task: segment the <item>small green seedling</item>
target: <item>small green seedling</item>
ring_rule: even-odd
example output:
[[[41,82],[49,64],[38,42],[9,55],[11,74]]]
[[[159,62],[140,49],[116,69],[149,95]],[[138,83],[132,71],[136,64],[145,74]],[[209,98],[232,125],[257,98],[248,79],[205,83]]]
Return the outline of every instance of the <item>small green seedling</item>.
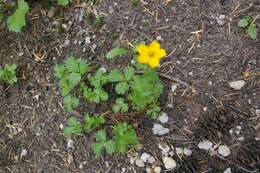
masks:
[[[126,101],[122,98],[118,98],[117,100],[116,98],[116,102],[113,106],[112,109],[114,113],[116,113],[120,112],[124,113],[128,112],[128,110],[129,108],[127,103],[124,102]]]
[[[17,65],[13,64],[7,64],[3,67],[5,68],[0,69],[0,80],[2,80],[7,83],[12,85],[13,84],[17,82],[16,71]]]
[[[124,48],[113,48],[113,49],[109,51],[106,55],[107,60],[108,59],[112,59],[116,57],[120,57],[125,56],[128,52],[128,50]]]
[[[84,117],[84,121],[83,126],[84,132],[88,134],[89,133],[94,129],[99,127],[100,126],[105,123],[105,120],[103,116],[95,115],[89,116],[91,115],[87,115]]]
[[[64,128],[64,135],[69,138],[82,134],[82,132],[83,132],[81,123],[77,121],[78,120],[74,117],[70,117],[67,122],[67,127]]]
[[[27,11],[28,13],[29,7],[28,3],[23,0],[18,0],[18,4],[17,8],[14,13],[10,16],[8,18],[7,22],[9,30],[15,32],[20,32],[23,26],[24,27],[26,25],[25,18]]]
[[[65,6],[69,4],[69,0],[58,0],[58,5]]]
[[[99,130],[96,134],[96,143],[93,143],[91,146],[91,147],[94,152],[97,158],[98,157],[99,157],[104,149],[105,149],[108,154],[112,154],[114,153],[116,149],[115,146],[115,142],[112,140],[107,140],[107,135],[105,130]]]
[[[248,34],[252,39],[256,40],[257,36],[257,31],[256,24],[254,22],[252,17],[250,16],[245,16],[243,19],[239,20],[238,25],[238,26],[246,29]]]
[[[138,144],[138,141],[136,133],[132,126],[127,124],[128,123],[119,123],[115,126],[114,130],[114,134],[115,146],[117,152],[122,153],[126,152],[128,148],[132,145],[134,145]]]

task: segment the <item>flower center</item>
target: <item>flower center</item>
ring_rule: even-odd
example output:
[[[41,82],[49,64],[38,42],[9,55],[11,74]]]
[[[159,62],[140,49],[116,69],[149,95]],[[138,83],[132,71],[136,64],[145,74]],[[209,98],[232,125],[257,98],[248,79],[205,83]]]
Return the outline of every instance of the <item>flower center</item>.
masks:
[[[154,55],[155,55],[153,51],[149,51],[148,53],[149,57],[154,57]]]

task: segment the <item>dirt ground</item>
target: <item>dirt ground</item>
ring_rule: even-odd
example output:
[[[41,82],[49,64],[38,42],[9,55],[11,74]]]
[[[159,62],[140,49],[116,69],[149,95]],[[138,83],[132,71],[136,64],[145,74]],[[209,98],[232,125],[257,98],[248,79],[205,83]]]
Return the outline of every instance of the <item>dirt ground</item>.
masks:
[[[166,48],[168,55],[163,61],[159,70],[165,86],[165,91],[161,99],[163,109],[169,116],[170,120],[167,125],[171,132],[162,138],[152,134],[152,126],[155,121],[143,116],[135,122],[142,149],[131,149],[139,153],[146,152],[151,153],[156,159],[156,166],[162,166],[163,172],[184,173],[221,173],[229,167],[233,173],[260,172],[260,43],[259,38],[255,41],[251,40],[243,29],[237,26],[237,21],[247,15],[255,16],[260,15],[260,0],[143,0],[135,6],[131,0],[101,0],[95,4],[86,1],[73,4],[65,8],[47,4],[42,1],[29,1],[31,8],[27,18],[27,25],[20,34],[8,32],[4,25],[0,24],[0,67],[8,63],[17,63],[19,81],[15,86],[9,86],[0,82],[0,173],[58,173],[62,172],[103,173],[123,173],[122,168],[131,173],[145,172],[145,168],[139,168],[129,162],[129,158],[125,155],[103,156],[97,160],[90,150],[90,145],[93,140],[93,135],[73,138],[75,149],[68,149],[61,125],[65,125],[69,115],[64,112],[62,106],[62,98],[53,73],[53,66],[71,55],[87,59],[91,62],[108,69],[130,62],[132,57],[126,57],[122,60],[109,61],[104,58],[106,52],[117,46],[128,47],[141,41],[149,42],[156,39],[161,42],[162,47]],[[177,163],[176,169],[169,171],[163,170],[162,155],[157,143],[166,143],[173,147],[187,147],[193,150],[191,157],[177,155],[173,156]],[[217,144],[225,144],[231,148],[231,155],[227,158],[216,155],[211,155],[207,152],[199,149],[197,145],[202,139],[207,139]],[[241,90],[237,91],[229,87],[229,82],[243,79],[247,83]],[[101,111],[96,107],[87,107],[83,105],[78,111],[82,113],[89,111]],[[226,16],[224,25],[219,25],[216,18],[222,14]],[[239,134],[231,134],[230,130],[238,126],[242,127]],[[172,93],[171,86],[177,82],[174,78],[180,79],[177,89]],[[26,156],[20,157],[23,148],[28,151]],[[260,29],[260,19],[255,23]]]

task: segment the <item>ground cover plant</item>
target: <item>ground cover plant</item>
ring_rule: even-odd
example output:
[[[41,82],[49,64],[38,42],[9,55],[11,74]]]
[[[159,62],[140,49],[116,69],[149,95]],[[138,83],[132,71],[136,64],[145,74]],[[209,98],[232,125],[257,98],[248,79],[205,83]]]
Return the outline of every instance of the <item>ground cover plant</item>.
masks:
[[[0,173],[40,172],[121,173],[161,173],[165,172],[182,173],[212,172],[217,173],[257,173],[260,169],[260,137],[259,46],[259,0],[238,1],[209,0],[205,1],[173,0],[78,0],[71,1],[45,0],[0,0],[0,168]]]
[[[80,105],[80,100],[82,97],[84,101],[99,104],[107,101],[111,102],[110,95],[104,88],[109,88],[110,91],[113,90],[117,96],[112,102],[114,102],[110,110],[114,113],[124,113],[140,111],[155,119],[160,112],[160,104],[158,100],[163,91],[163,86],[157,73],[155,68],[159,66],[161,58],[166,57],[166,51],[160,47],[160,45],[157,41],[153,41],[150,45],[140,44],[135,47],[137,55],[132,55],[136,57],[136,64],[128,64],[123,70],[116,68],[109,71],[98,69],[91,74],[91,64],[81,58],[69,57],[61,64],[56,65],[54,69],[55,75],[58,79],[61,92],[64,97],[63,103],[65,111],[71,112]],[[114,135],[113,139],[107,141],[107,134],[105,130],[101,130],[96,133],[96,139],[98,143],[93,143],[92,148],[96,155],[96,156],[100,156],[104,146],[106,149],[107,153],[112,154],[115,152],[126,152],[130,145],[137,144],[138,140],[135,131],[132,126],[124,122],[120,122],[113,127]],[[100,126],[105,123],[105,117],[98,115],[84,117],[83,125],[77,121],[75,117],[68,118],[68,126],[64,129],[65,136],[70,137],[84,133],[88,134],[92,129]],[[108,52],[106,57],[109,59],[126,54],[128,51],[122,48],[115,48]],[[71,93],[81,94],[80,98],[71,95]],[[77,92],[73,92],[74,89],[79,91]],[[111,116],[116,116],[112,114]]]

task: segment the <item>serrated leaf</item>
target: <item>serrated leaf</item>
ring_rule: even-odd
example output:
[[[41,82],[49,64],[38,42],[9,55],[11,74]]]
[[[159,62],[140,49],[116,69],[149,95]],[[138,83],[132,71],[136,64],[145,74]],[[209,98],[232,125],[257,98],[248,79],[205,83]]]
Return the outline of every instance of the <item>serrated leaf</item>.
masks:
[[[106,140],[106,131],[104,130],[99,130],[96,134],[96,139],[99,143],[100,142],[104,143]]]
[[[115,101],[117,102],[113,105],[112,109],[114,113],[123,112],[127,112],[128,110],[128,104],[124,102],[124,99],[123,98],[119,98]]]
[[[83,127],[85,132],[88,133],[92,130],[96,128],[105,123],[105,120],[103,116],[94,115],[92,116],[86,115],[84,118],[84,125]]]
[[[119,94],[124,94],[128,91],[129,87],[128,83],[126,82],[121,82],[117,84],[115,88],[116,92]]]
[[[73,135],[78,135],[82,133],[82,130],[80,122],[77,121],[75,117],[70,117],[67,122],[67,124],[68,126],[64,128],[64,135],[67,137],[71,137]]]
[[[95,154],[96,157],[99,157],[100,156],[103,149],[103,145],[99,143],[93,143],[91,146],[92,149]]]
[[[250,25],[247,31],[249,35],[252,39],[256,40],[257,36],[257,30],[255,25]]]
[[[113,48],[113,49],[109,51],[106,55],[107,60],[108,59],[112,59],[116,57],[120,57],[126,55],[128,52],[128,50],[124,48]]]
[[[115,147],[115,142],[111,140],[108,140],[105,144],[105,148],[107,153],[111,155],[112,154],[114,153],[116,148]]]
[[[134,78],[135,72],[135,71],[133,67],[129,67],[129,66],[125,68],[124,72],[125,80],[128,81],[129,81]]]
[[[0,80],[2,80],[9,84],[11,84],[11,85],[17,82],[16,71],[17,65],[13,64],[6,64],[3,69],[0,69]]]
[[[240,21],[239,19],[238,26],[241,27],[247,27],[249,25],[249,21],[245,19],[241,19]]]
[[[108,79],[110,82],[119,82],[124,80],[124,76],[122,72],[121,71],[117,69],[113,69],[109,74]]]
[[[15,12],[10,16],[9,16],[7,21],[8,27],[9,30],[15,32],[20,32],[23,26],[24,27],[26,25],[25,18],[25,16],[29,9],[28,3],[23,0],[19,0],[18,2],[18,6]]]
[[[58,0],[58,5],[60,5],[65,6],[69,4],[69,0]]]
[[[54,67],[54,72],[55,78],[56,76],[59,80],[60,79],[64,76],[66,69],[63,65],[56,64]]]
[[[66,112],[70,112],[75,108],[79,106],[79,99],[70,95],[68,95],[64,97],[64,102],[63,100],[64,106],[64,108]]]

